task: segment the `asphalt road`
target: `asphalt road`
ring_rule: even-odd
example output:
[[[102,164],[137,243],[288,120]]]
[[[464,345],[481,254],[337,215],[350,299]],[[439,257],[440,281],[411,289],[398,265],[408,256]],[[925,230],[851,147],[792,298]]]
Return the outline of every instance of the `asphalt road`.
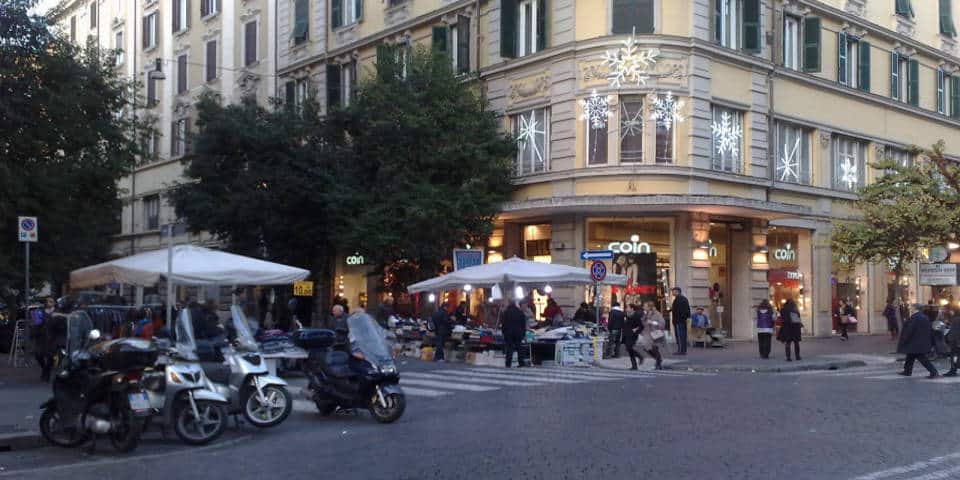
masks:
[[[331,478],[394,479],[559,479],[618,478],[934,480],[960,478],[960,455],[955,430],[960,411],[960,379],[925,380],[918,370],[912,378],[897,377],[892,367],[876,366],[833,372],[781,374],[642,372],[638,375],[608,370],[505,370],[495,367],[409,364],[400,382],[411,391],[405,415],[394,425],[378,425],[369,415],[320,417],[307,402],[299,402],[287,423],[268,431],[234,428],[214,445],[194,449],[150,433],[134,454],[116,455],[105,440],[95,454],[56,448],[0,453],[0,479],[238,479],[257,478],[304,479]]]

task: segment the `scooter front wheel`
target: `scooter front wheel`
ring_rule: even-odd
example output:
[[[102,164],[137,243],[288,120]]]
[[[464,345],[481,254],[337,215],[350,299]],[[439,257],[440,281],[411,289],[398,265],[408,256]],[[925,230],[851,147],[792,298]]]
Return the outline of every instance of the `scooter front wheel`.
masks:
[[[392,423],[401,417],[405,409],[405,396],[401,393],[389,393],[384,395],[386,407],[379,402],[379,397],[375,395],[371,401],[370,410],[374,418],[380,423]]]
[[[76,447],[86,442],[87,436],[78,429],[66,429],[62,417],[55,406],[51,406],[44,409],[40,417],[39,424],[40,431],[42,435],[46,440],[55,445],[68,448]]]
[[[227,427],[227,416],[226,409],[220,404],[213,402],[196,400],[196,405],[199,416],[195,415],[189,401],[182,401],[177,404],[174,411],[174,430],[178,437],[187,444],[196,445],[203,445],[211,442],[220,437]]]
[[[272,427],[281,423],[288,417],[292,410],[293,401],[287,389],[278,385],[269,385],[262,388],[262,399],[255,388],[246,388],[241,399],[245,419],[255,427],[264,428]]]

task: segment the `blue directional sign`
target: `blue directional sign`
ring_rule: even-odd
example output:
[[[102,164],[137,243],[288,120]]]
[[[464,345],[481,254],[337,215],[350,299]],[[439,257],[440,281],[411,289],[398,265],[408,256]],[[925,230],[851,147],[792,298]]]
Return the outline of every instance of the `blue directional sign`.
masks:
[[[608,260],[614,258],[614,252],[611,250],[582,250],[580,256],[582,260]]]

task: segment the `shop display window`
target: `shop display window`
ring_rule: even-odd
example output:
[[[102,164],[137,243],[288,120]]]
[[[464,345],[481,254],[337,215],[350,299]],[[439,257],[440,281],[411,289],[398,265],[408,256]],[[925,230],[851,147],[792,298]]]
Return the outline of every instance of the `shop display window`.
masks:
[[[606,261],[609,273],[627,275],[628,285],[624,288],[601,287],[601,302],[603,306],[610,307],[613,297],[623,305],[653,300],[661,311],[665,311],[672,275],[673,243],[674,222],[672,218],[628,219],[611,218],[609,219],[591,219],[587,221],[587,245],[589,249],[609,249],[614,251],[614,259]]]

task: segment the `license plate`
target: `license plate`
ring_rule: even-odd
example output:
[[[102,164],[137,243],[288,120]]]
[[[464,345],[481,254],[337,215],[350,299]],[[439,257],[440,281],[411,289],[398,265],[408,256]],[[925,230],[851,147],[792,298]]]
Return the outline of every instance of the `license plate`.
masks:
[[[146,392],[137,392],[135,393],[129,393],[128,398],[130,405],[131,410],[138,413],[151,410],[149,399]]]

